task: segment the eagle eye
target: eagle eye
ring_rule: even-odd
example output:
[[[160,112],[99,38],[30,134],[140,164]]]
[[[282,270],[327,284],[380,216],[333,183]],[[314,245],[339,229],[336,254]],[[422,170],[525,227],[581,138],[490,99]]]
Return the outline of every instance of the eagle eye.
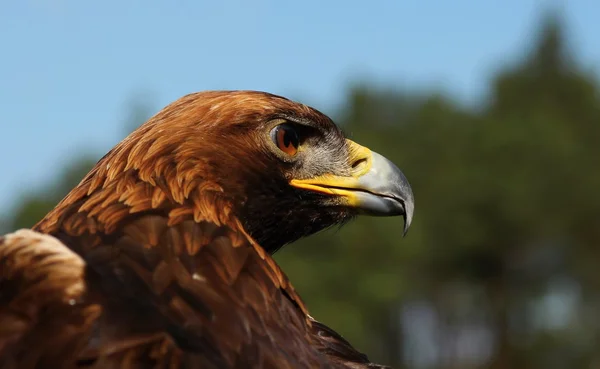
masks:
[[[297,153],[299,145],[299,139],[298,134],[295,128],[291,124],[287,123],[283,123],[273,128],[271,132],[271,137],[276,146],[282,151],[288,155],[293,156]]]

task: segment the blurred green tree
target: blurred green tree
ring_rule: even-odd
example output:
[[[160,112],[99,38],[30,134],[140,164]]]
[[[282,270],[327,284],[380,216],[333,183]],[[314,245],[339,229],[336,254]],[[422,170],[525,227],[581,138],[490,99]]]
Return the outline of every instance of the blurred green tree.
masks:
[[[443,96],[435,95],[425,99],[392,91],[380,91],[364,86],[353,90],[339,120],[351,136],[394,159],[410,179],[415,190],[416,210],[414,225],[407,240],[400,240],[401,225],[394,219],[358,219],[335,237],[328,231],[282,251],[279,260],[307,301],[315,317],[328,322],[376,359],[399,366],[403,364],[397,310],[401,302],[416,298],[428,299],[446,328],[482,324],[493,335],[491,352],[484,360],[472,365],[458,361],[460,368],[484,366],[499,369],[566,367],[564,360],[555,360],[556,353],[568,358],[581,350],[573,341],[569,326],[554,330],[555,337],[549,341],[544,330],[536,328],[533,322],[542,319],[532,314],[529,306],[543,298],[557,276],[575,276],[583,290],[597,299],[598,278],[595,266],[598,255],[600,200],[595,194],[599,184],[597,166],[600,156],[600,121],[597,80],[570,58],[562,26],[557,18],[550,16],[544,20],[536,43],[523,62],[500,73],[493,82],[490,101],[485,108],[477,111],[465,110]],[[598,327],[589,327],[588,333],[598,338]],[[451,339],[441,346],[453,346]]]

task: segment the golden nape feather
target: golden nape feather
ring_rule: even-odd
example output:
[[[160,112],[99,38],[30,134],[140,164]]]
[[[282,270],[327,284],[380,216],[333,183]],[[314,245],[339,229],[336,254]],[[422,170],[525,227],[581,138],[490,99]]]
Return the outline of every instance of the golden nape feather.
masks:
[[[401,171],[384,157],[345,138],[331,119],[314,109],[271,94],[248,91],[214,91],[187,95],[165,108],[108,152],[79,184],[32,230],[21,230],[0,238],[0,368],[378,368],[334,331],[310,317],[302,301],[271,255],[288,243],[361,214],[403,216],[407,229],[415,206],[411,188]]]

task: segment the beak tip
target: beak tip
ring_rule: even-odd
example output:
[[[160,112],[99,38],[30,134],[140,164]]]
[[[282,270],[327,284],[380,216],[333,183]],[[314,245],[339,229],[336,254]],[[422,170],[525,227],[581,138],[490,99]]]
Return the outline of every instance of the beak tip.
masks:
[[[403,237],[406,237],[409,228],[412,222],[413,215],[414,211],[414,203],[411,195],[411,200],[406,202],[404,205],[405,210],[403,216],[404,220]]]
[[[406,219],[405,217],[404,226],[404,227],[402,235],[403,238],[406,237],[407,233],[408,233],[409,225],[406,220]]]

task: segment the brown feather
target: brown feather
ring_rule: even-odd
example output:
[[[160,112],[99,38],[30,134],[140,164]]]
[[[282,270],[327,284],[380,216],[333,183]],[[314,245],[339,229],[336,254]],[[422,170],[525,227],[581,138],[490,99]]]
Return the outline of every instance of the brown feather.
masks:
[[[115,368],[370,368],[367,358],[331,330],[313,321],[288,279],[266,250],[247,231],[248,214],[261,204],[266,208],[254,216],[274,217],[264,224],[277,224],[282,216],[270,213],[268,191],[277,191],[281,183],[279,167],[269,162],[254,129],[279,116],[292,116],[318,124],[340,142],[343,136],[327,117],[308,107],[274,95],[243,91],[239,92],[207,92],[188,95],[169,105],[105,155],[75,189],[30,231],[19,231],[0,240],[0,287],[0,368],[84,367]],[[303,226],[295,238],[318,230]]]
[[[86,301],[87,290],[84,275],[85,262],[53,237],[28,230],[21,230],[0,238],[0,332],[0,367],[7,368],[61,367],[72,368],[77,358],[77,352],[86,344],[92,323],[101,315],[101,306]]]

